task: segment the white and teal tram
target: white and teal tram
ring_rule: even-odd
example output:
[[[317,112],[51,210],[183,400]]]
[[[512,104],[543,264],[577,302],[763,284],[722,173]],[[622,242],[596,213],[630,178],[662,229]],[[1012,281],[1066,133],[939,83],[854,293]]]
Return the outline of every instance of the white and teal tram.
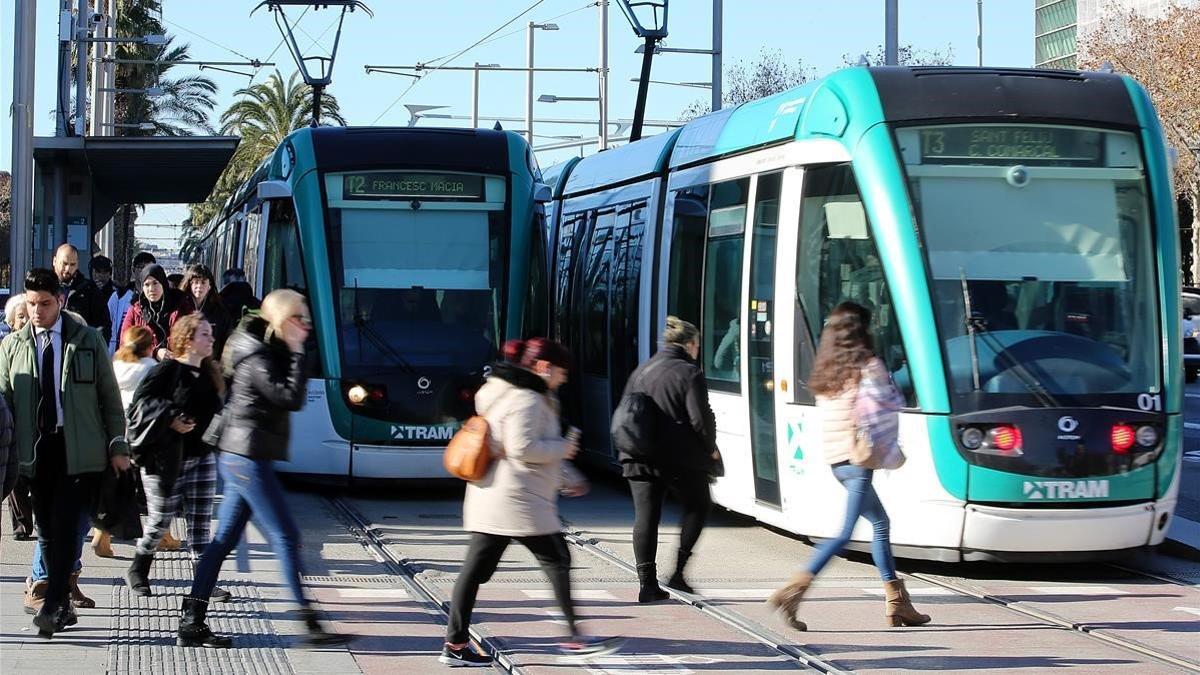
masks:
[[[841,525],[843,493],[822,458],[813,397],[805,386],[823,319],[835,304],[849,298],[873,309],[875,344],[909,403],[901,415],[901,441],[909,462],[899,471],[878,473],[875,483],[892,517],[892,541],[901,555],[949,560],[1103,558],[1163,541],[1180,483],[1182,372],[1180,365],[1178,247],[1167,156],[1158,120],[1144,89],[1128,78],[1105,73],[965,68],[851,68],[780,94],[710,114],[679,129],[547,171],[556,193],[551,212],[553,336],[570,346],[577,359],[566,407],[584,429],[588,456],[611,463],[608,421],[630,371],[653,353],[666,315],[679,315],[702,328],[701,354],[728,474],[713,486],[719,504],[785,530],[817,538],[832,536]],[[865,522],[854,539],[870,541]]]

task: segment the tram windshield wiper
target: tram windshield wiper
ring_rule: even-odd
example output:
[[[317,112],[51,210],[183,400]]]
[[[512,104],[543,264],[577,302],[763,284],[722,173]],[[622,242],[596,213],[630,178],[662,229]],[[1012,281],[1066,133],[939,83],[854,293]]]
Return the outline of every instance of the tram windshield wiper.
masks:
[[[361,359],[361,346],[364,335],[370,344],[382,354],[389,358],[405,372],[409,374],[415,374],[416,370],[406,358],[391,345],[376,331],[367,318],[359,312],[357,279],[354,288],[354,325],[358,333],[360,357]]]
[[[965,324],[968,335],[970,356],[972,365],[972,382],[974,391],[981,390],[981,379],[976,339],[982,339],[1007,369],[1012,371],[1017,378],[1043,407],[1060,407],[1059,403],[1038,379],[1024,364],[1020,362],[1004,344],[990,332],[983,317],[975,314],[972,308],[971,296],[964,270],[960,270],[960,280],[964,300]]]

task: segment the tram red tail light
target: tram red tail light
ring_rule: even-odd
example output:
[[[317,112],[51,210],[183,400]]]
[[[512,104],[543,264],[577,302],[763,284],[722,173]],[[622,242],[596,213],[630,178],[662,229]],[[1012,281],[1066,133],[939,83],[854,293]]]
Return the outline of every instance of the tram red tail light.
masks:
[[[1115,424],[1111,430],[1111,443],[1112,451],[1116,454],[1127,454],[1135,442],[1135,432],[1132,426],[1125,424]]]
[[[1010,452],[1022,449],[1022,437],[1019,428],[1015,426],[1005,425],[1000,426],[992,427],[989,431],[989,445],[993,448],[1006,452]]]

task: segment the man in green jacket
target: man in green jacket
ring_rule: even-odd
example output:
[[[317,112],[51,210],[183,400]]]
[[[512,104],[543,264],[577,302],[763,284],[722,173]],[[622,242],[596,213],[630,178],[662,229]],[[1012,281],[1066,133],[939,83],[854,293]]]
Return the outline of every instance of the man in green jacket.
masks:
[[[90,507],[102,473],[109,468],[125,472],[130,466],[121,397],[112,366],[107,357],[107,345],[98,332],[62,311],[61,282],[50,269],[32,269],[23,281],[30,322],[0,344],[0,391],[7,401],[15,419],[15,437],[21,474],[30,479],[40,547],[47,566],[48,580],[44,604],[33,621],[42,637],[48,637],[74,622],[74,610],[67,601],[70,575],[77,552],[81,512]]]

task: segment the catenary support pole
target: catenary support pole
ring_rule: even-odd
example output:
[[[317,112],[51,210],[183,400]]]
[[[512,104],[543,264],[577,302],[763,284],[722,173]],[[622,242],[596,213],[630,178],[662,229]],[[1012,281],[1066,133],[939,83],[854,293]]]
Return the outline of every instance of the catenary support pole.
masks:
[[[723,0],[713,0],[712,45],[711,100],[711,106],[712,112],[722,108],[722,82],[723,24]]]
[[[526,75],[526,94],[525,123],[526,139],[531,147],[533,143],[533,122],[534,84],[534,39],[535,23],[531,21],[527,24],[526,65],[528,69]]]
[[[33,185],[34,181],[33,152],[33,121],[36,38],[36,0],[15,0],[13,96],[12,121],[13,126],[10,261],[10,289],[19,288],[28,268],[32,246]]]
[[[606,150],[608,146],[608,10],[609,0],[597,0],[600,12],[600,32],[598,84],[599,127],[598,132],[598,150]]]
[[[898,0],[885,0],[885,65],[893,66],[898,64]]]

